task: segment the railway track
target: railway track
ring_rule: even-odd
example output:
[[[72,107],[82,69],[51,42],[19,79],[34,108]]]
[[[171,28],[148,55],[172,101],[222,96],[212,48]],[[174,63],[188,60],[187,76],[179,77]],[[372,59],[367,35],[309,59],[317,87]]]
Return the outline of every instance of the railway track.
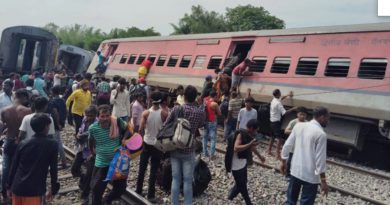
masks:
[[[135,204],[140,205],[152,205],[152,203],[151,203],[143,197],[136,193],[132,190],[128,188],[127,188],[125,193],[121,196],[121,199],[127,204],[131,205]],[[64,148],[66,155],[66,156],[69,160],[73,160],[75,157],[76,153],[70,148],[65,145],[64,144]],[[79,188],[76,184],[75,186],[71,186],[60,190],[59,194],[63,194],[74,191],[78,191],[80,189]],[[70,178],[73,176],[71,174],[67,174],[65,175],[59,176],[59,179]],[[107,188],[112,189],[112,187],[109,183]]]
[[[349,195],[363,200],[368,202],[372,204],[379,205],[387,205],[387,203],[363,195],[349,191],[337,186],[328,184],[329,188],[334,191],[338,191],[340,193],[344,195]],[[268,164],[262,163],[256,160],[254,160],[254,164],[255,164],[268,169],[273,169],[275,172],[280,173],[280,172],[279,168]],[[225,154],[226,152],[225,150],[219,147],[216,147],[216,151],[220,153]],[[367,172],[366,172],[364,173],[369,173]]]
[[[342,168],[350,170],[354,172],[372,176],[373,177],[384,180],[386,180],[390,181],[390,175],[388,174],[384,174],[373,171],[358,167],[348,164],[336,161],[331,159],[327,159],[327,163],[335,166],[342,167]],[[223,128],[218,128],[218,135],[223,137]],[[260,143],[263,145],[269,146],[269,143],[267,142],[261,141]],[[274,148],[276,148],[275,146],[274,144]]]

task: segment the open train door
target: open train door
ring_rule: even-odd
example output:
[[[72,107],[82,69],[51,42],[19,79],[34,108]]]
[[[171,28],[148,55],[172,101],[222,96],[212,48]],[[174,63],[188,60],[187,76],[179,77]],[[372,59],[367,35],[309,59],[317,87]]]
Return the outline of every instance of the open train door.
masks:
[[[233,56],[237,56],[238,55],[240,56],[239,60],[237,64],[241,63],[244,59],[248,57],[251,49],[254,42],[254,40],[247,39],[243,40],[239,39],[241,40],[234,40],[232,41],[226,58],[225,59],[224,66],[226,65]]]

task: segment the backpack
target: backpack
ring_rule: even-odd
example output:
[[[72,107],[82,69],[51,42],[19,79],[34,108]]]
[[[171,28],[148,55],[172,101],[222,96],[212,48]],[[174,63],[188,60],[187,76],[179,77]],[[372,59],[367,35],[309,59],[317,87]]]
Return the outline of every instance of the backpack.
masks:
[[[229,103],[228,99],[224,99],[221,103],[219,109],[220,107],[221,114],[225,117],[229,116],[228,115],[228,111]]]
[[[193,183],[192,181],[193,189],[193,196],[198,196],[202,194],[208,187],[208,185],[211,180],[211,173],[206,162],[204,161],[199,157],[197,157],[195,161],[194,171],[193,176]],[[172,176],[172,169],[170,159],[168,158],[161,163],[161,165],[160,169],[158,173],[158,177],[157,182],[163,190],[167,193],[171,192]]]
[[[159,131],[157,135],[157,140],[154,146],[159,150],[163,152],[173,151],[178,148],[183,149],[192,147],[194,139],[194,137],[191,131],[191,125],[188,120],[184,118],[184,109],[181,105],[176,111],[176,113],[172,113],[173,117],[171,117],[169,122],[166,122],[163,126]]]
[[[238,130],[237,130],[228,137],[228,139],[225,156],[224,160],[226,172],[231,172],[232,170],[232,163],[234,152],[234,145],[238,134],[242,134],[241,135],[242,144],[248,144],[253,138],[248,134],[246,130],[242,129]],[[250,149],[247,149],[238,153],[237,152],[238,158],[246,158],[247,160],[247,165],[249,165],[253,164],[253,160],[252,153]]]
[[[224,161],[225,165],[226,172],[231,172],[232,167],[232,163],[234,151],[234,146],[235,140],[238,134],[240,133],[239,130],[236,130],[236,131],[229,136],[228,136],[226,149]]]
[[[259,128],[259,132],[262,134],[270,136],[271,134],[272,136],[272,131],[270,125],[270,105],[269,103],[267,104],[261,104],[258,109],[257,114],[258,114],[257,118],[260,126]]]
[[[205,162],[199,157],[197,157],[195,164],[193,176],[193,195],[196,197],[202,194],[208,187],[208,185],[211,180],[211,173],[206,162]]]

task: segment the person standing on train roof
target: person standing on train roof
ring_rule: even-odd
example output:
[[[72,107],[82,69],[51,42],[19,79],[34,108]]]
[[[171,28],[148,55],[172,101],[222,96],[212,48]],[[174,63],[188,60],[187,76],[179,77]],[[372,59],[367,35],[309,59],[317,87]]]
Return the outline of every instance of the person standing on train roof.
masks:
[[[304,107],[298,107],[296,110],[297,116],[298,117],[290,121],[285,130],[284,134],[288,136],[291,134],[292,130],[295,126],[297,123],[306,122],[308,121],[306,120],[307,114],[307,109]],[[292,161],[293,152],[293,148],[289,155],[289,157],[287,161],[287,170],[286,175],[288,179],[290,177],[291,159]]]
[[[156,145],[158,131],[160,130],[168,116],[168,112],[164,111],[160,106],[161,100],[161,92],[155,91],[151,93],[152,106],[150,109],[146,110],[142,113],[142,118],[139,133],[145,133],[143,139],[144,143],[144,147],[140,157],[139,170],[137,180],[136,192],[141,195],[142,195],[143,184],[146,170],[150,158],[151,164],[149,178],[148,190],[147,199],[153,203],[156,203],[155,192],[155,184],[157,176],[157,171],[160,165],[160,163],[163,153],[154,147],[155,143]]]
[[[127,179],[114,180],[112,183],[113,188],[102,200],[108,181],[104,180],[106,178],[109,168],[110,163],[115,155],[117,149],[123,144],[125,139],[121,140],[120,135],[127,126],[125,121],[112,117],[111,113],[111,109],[109,105],[101,105],[98,109],[98,122],[96,122],[89,127],[89,146],[91,149],[96,151],[96,158],[91,180],[92,200],[92,205],[111,204],[113,200],[118,198],[126,191]]]
[[[222,115],[217,102],[218,101],[216,92],[215,91],[211,91],[209,97],[205,99],[205,104],[207,115],[206,123],[203,139],[203,152],[204,156],[209,157],[211,161],[216,159],[215,150],[216,143],[217,139],[217,117]],[[210,136],[211,142],[210,150],[210,154],[209,156],[208,149],[208,140]]]
[[[295,205],[302,189],[300,203],[306,205],[314,205],[318,187],[318,183],[324,195],[328,195],[328,186],[326,180],[326,158],[327,136],[324,130],[328,123],[330,118],[330,114],[327,108],[319,106],[313,110],[313,115],[314,119],[309,122],[304,122],[296,124],[282,149],[282,161],[280,167],[281,174],[286,174],[286,162],[292,149],[294,148],[294,154],[292,159],[291,172],[291,176],[288,187],[287,194],[287,200],[284,205]]]
[[[116,118],[121,118],[123,121],[128,122],[130,114],[130,102],[129,97],[130,99],[129,93],[126,88],[127,83],[125,78],[121,78],[118,80],[118,84],[117,88],[111,91],[110,103],[113,105],[113,116],[118,117]]]
[[[276,154],[276,158],[280,160],[280,151],[283,141],[283,132],[281,127],[282,123],[282,116],[283,116],[291,112],[296,110],[296,107],[290,109],[286,111],[281,102],[283,100],[287,98],[288,97],[292,98],[293,96],[292,90],[288,95],[281,97],[281,93],[279,89],[274,89],[273,94],[274,98],[272,100],[270,104],[270,118],[272,134],[269,145],[268,150],[268,154],[272,156],[272,149],[275,138],[279,141],[277,143]]]
[[[29,97],[28,92],[24,89],[20,89],[15,92],[15,100],[12,106],[6,107],[1,113],[1,120],[4,124],[1,128],[1,132],[6,129],[7,129],[5,136],[3,152],[2,173],[2,187],[5,187],[2,191],[3,199],[7,200],[6,186],[8,179],[9,171],[16,148],[18,143],[17,139],[19,134],[19,128],[21,124],[24,117],[25,116],[31,113],[31,109],[28,107],[29,101]]]
[[[53,122],[47,114],[39,113],[32,117],[30,125],[35,134],[29,139],[22,142],[18,145],[10,171],[9,179],[7,188],[12,196],[12,205],[37,205],[46,204],[46,201],[52,201],[54,196],[59,191],[60,187],[57,176],[58,176],[57,162],[58,148],[57,142],[50,137],[48,135],[50,124]],[[46,184],[49,167],[50,169],[51,185],[50,191],[46,194]]]
[[[66,101],[66,106],[69,110],[70,104],[72,101],[73,103],[71,110],[75,125],[75,134],[77,134],[82,122],[84,111],[87,107],[91,105],[92,101],[92,95],[90,91],[89,90],[90,85],[88,80],[83,79],[80,83],[81,90],[80,88],[76,90],[70,95]]]
[[[234,68],[232,72],[232,82],[231,87],[236,87],[238,92],[239,92],[240,88],[240,84],[243,77],[246,76],[250,76],[254,74],[248,70],[248,68],[252,62],[250,59],[246,58],[246,59]]]

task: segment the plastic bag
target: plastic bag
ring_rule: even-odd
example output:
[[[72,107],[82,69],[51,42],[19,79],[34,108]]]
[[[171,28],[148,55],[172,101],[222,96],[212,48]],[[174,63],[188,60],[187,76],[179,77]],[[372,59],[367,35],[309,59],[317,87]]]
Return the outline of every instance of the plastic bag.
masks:
[[[130,169],[130,162],[131,160],[129,150],[126,148],[121,146],[117,151],[114,156],[114,157],[111,162],[109,168],[106,178],[104,181],[112,181],[116,180],[127,179]]]

